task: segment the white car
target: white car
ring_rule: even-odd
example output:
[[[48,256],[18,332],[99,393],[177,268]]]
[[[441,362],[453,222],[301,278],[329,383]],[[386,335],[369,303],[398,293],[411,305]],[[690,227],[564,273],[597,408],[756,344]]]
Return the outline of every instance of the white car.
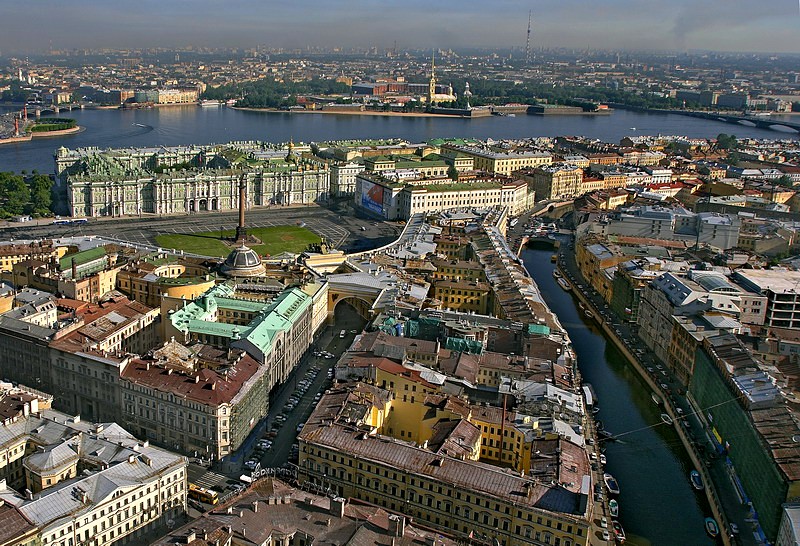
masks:
[[[258,462],[254,460],[249,460],[244,463],[244,465],[246,468],[251,470],[255,469],[258,464]]]

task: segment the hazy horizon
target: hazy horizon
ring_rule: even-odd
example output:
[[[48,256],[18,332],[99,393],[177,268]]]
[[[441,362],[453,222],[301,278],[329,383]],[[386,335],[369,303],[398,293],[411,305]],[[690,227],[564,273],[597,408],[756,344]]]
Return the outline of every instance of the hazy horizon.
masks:
[[[741,0],[675,0],[669,4],[652,0],[606,0],[602,5],[574,0],[542,0],[528,3],[506,0],[487,3],[470,0],[433,4],[412,0],[400,5],[363,0],[332,0],[323,9],[307,0],[273,6],[252,0],[169,0],[163,1],[141,0],[128,10],[99,0],[76,0],[66,3],[49,0],[36,0],[34,10],[29,3],[4,6],[5,22],[25,20],[26,24],[6,25],[0,37],[0,52],[38,52],[74,48],[217,47],[252,48],[261,45],[286,48],[319,47],[357,47],[400,48],[519,48],[525,45],[529,9],[533,11],[531,48],[580,48],[677,51],[696,50],[778,53],[800,53],[800,2],[793,0],[771,0],[759,5]]]

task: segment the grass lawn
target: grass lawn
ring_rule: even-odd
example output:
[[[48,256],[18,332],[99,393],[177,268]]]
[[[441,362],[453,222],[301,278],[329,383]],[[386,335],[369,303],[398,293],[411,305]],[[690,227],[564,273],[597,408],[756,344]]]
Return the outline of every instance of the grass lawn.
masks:
[[[306,249],[310,243],[320,242],[320,237],[307,228],[296,226],[276,226],[263,228],[249,228],[248,233],[260,239],[264,244],[252,245],[253,250],[262,255],[275,255],[285,252],[300,252]],[[219,237],[230,238],[234,237],[234,230],[217,230],[202,233],[184,234],[163,234],[156,237],[157,244],[163,248],[182,250],[192,253],[216,257],[226,257],[232,249],[221,241]]]

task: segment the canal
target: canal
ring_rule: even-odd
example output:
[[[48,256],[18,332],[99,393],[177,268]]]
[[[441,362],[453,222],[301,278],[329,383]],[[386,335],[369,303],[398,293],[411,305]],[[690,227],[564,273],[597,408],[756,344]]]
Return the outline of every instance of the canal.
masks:
[[[600,409],[598,417],[603,421],[606,430],[620,437],[619,441],[606,443],[607,470],[617,478],[621,491],[618,497],[620,508],[619,519],[627,535],[627,544],[641,546],[708,545],[716,543],[704,532],[704,519],[711,514],[706,497],[692,488],[688,478],[693,466],[674,428],[663,423],[660,418],[660,409],[651,398],[651,390],[613,344],[608,341],[592,319],[586,318],[571,295],[559,287],[552,274],[556,264],[551,262],[552,249],[542,250],[527,248],[520,255],[528,271],[537,283],[546,302],[568,332],[578,359],[578,365],[584,381],[591,383],[597,396]]]

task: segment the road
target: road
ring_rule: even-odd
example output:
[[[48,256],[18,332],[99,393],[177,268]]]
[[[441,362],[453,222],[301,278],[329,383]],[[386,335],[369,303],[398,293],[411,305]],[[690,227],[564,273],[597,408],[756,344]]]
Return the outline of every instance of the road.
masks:
[[[54,225],[50,219],[19,223],[0,223],[0,240],[33,240],[90,235],[113,238],[133,243],[157,246],[154,238],[160,234],[210,232],[223,229],[234,229],[238,222],[238,212],[234,211],[219,212],[203,212],[190,215],[149,216],[116,218],[91,218],[87,224],[72,226]],[[258,208],[247,210],[245,223],[250,227],[260,227],[303,224],[311,230],[330,241],[335,247],[351,251],[377,248],[396,238],[401,229],[399,224],[358,217],[347,203],[327,208],[315,205],[286,207]]]
[[[270,408],[267,417],[257,424],[240,449],[232,455],[215,464],[212,471],[195,463],[190,464],[188,472],[190,482],[219,491],[221,498],[235,493],[242,485],[239,476],[252,473],[243,465],[250,458],[258,459],[261,469],[277,469],[297,460],[292,457],[292,448],[296,441],[298,425],[305,422],[316,405],[315,394],[324,392],[332,384],[328,372],[361,331],[366,323],[349,305],[338,305],[336,311],[335,323],[322,331],[307,354],[285,383],[275,388],[270,395]],[[265,436],[268,430],[276,431],[272,447],[259,455],[254,452],[258,440]],[[313,351],[327,351],[336,355],[331,359],[314,356]],[[305,391],[300,390],[299,383],[305,378],[311,379],[311,383]],[[300,399],[292,410],[286,408],[291,397]],[[342,328],[347,332],[344,338],[339,337]],[[194,512],[199,515],[196,506]]]

